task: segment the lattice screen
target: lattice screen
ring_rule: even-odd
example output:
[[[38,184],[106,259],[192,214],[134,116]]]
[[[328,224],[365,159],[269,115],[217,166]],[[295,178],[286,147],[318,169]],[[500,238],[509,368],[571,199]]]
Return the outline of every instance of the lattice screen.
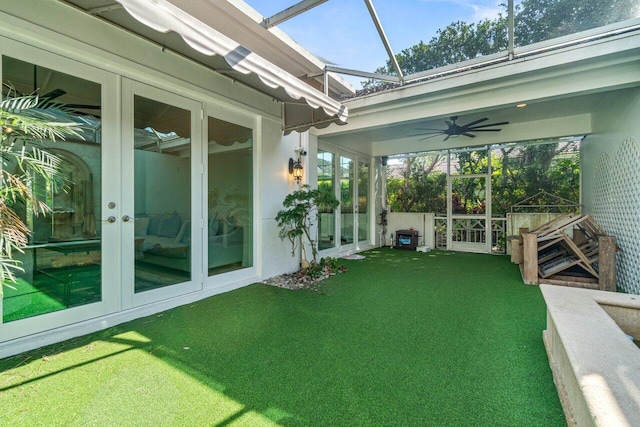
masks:
[[[607,154],[602,154],[598,160],[596,168],[594,191],[594,217],[607,233],[616,237],[618,245],[621,249],[617,254],[617,272],[618,286],[630,293],[640,294],[640,150],[635,140],[629,138],[618,148],[613,163]]]

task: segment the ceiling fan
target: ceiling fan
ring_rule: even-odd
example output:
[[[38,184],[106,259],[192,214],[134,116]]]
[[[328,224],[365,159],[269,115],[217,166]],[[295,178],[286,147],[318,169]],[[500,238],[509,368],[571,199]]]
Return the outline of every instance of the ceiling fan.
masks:
[[[459,116],[451,116],[449,120],[445,120],[447,127],[446,129],[424,128],[416,128],[417,130],[426,131],[422,133],[410,135],[408,136],[418,136],[429,135],[419,140],[428,139],[440,135],[446,135],[443,141],[447,141],[450,137],[456,137],[461,135],[473,138],[477,137],[472,133],[481,132],[498,132],[502,129],[486,129],[495,126],[499,126],[508,124],[508,122],[503,122],[479,125],[480,124],[490,119],[486,118],[481,118],[465,125],[458,125],[456,122]]]

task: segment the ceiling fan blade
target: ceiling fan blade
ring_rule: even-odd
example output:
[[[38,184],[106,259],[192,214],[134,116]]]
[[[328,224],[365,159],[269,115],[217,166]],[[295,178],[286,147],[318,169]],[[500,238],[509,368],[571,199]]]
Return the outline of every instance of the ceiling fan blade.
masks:
[[[487,127],[499,126],[509,124],[509,122],[501,122],[497,123],[494,123],[482,125],[476,126],[473,127],[474,131],[476,129],[479,129]]]
[[[99,105],[78,104],[77,104],[65,104],[65,107],[75,109],[88,109],[97,110],[101,109],[101,106]]]
[[[443,141],[447,141],[451,136],[452,135],[447,135],[446,138],[443,139]]]
[[[439,134],[433,134],[428,136],[424,138],[420,138],[419,141],[421,141],[426,140],[440,135],[444,135],[441,133],[437,133]]]
[[[501,131],[501,129],[473,129],[472,132],[497,132]]]
[[[473,126],[477,124],[488,120],[488,118],[482,118],[467,124],[461,127],[465,128],[468,128]]]
[[[464,132],[460,134],[471,138],[475,138],[476,136],[472,134],[467,132]]]
[[[55,99],[61,96],[66,94],[66,91],[63,90],[58,88],[51,91],[41,96],[40,98],[51,100]]]
[[[434,128],[418,128],[420,127],[414,129],[419,130],[425,130],[440,131],[444,131],[444,129]]]

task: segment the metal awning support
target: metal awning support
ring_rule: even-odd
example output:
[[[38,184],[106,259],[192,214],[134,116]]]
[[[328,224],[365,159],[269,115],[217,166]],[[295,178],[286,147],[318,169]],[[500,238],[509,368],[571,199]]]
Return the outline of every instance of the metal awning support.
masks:
[[[509,59],[513,59],[514,53],[514,0],[508,0],[508,51]]]
[[[276,26],[285,21],[290,19],[311,9],[327,1],[328,0],[304,0],[268,18],[266,18],[262,21],[261,25],[267,29]]]
[[[404,77],[393,51],[387,38],[381,23],[379,19],[376,11],[371,1],[372,0],[364,0],[382,42],[386,50],[390,60],[393,65],[398,77],[399,81],[402,82]]]
[[[122,5],[118,3],[113,3],[111,4],[99,7],[95,7],[90,9],[87,9],[86,12],[91,15],[99,15],[105,12],[107,12],[122,8]]]
[[[348,110],[345,106],[238,43],[185,11],[190,6],[197,7],[197,3],[209,0],[117,0],[134,19],[160,33],[176,32],[189,47],[202,54],[222,58],[233,71],[229,70],[233,73],[239,73],[237,79],[246,79],[246,76],[256,76],[258,81],[253,83],[258,90],[262,87],[283,90],[284,94],[273,96],[278,100],[288,104],[300,100],[294,108],[287,108],[287,116],[283,124],[283,130],[313,127],[316,120],[322,126],[331,122],[345,123],[348,115]],[[300,119],[299,123],[292,123],[296,119]],[[226,73],[222,69],[218,73]]]
[[[325,69],[326,71],[366,78],[376,79],[379,80],[397,83],[401,80],[396,76],[387,75],[356,70],[326,65]]]

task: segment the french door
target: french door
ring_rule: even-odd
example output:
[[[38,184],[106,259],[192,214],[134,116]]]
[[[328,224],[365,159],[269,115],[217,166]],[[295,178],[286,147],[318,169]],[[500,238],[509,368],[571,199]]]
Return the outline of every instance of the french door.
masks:
[[[318,233],[318,246],[319,250],[336,249],[343,251],[349,251],[370,243],[370,214],[369,203],[370,181],[370,170],[369,163],[351,155],[331,153],[327,151],[318,150],[318,189],[334,192],[340,203],[336,211],[332,210],[323,211],[319,213]]]
[[[76,123],[76,134],[61,139],[40,141],[28,139],[19,140],[29,153],[34,149],[56,156],[59,162],[57,178],[50,182],[37,173],[25,172],[25,184],[41,203],[42,210],[27,204],[16,203],[11,207],[29,229],[28,242],[21,253],[14,252],[23,270],[16,272],[16,282],[4,284],[0,313],[0,342],[100,316],[118,310],[119,253],[119,225],[111,218],[108,202],[119,198],[119,176],[113,173],[119,166],[119,125],[117,121],[117,76],[99,69],[66,59],[45,50],[3,39],[0,45],[2,67],[3,99],[32,95],[64,107],[67,115],[62,121]],[[3,166],[3,171],[20,176],[22,168],[8,160]]]
[[[202,243],[201,222],[202,203],[199,198],[192,197],[194,186],[200,188],[202,173],[201,156],[197,155],[202,137],[201,115],[202,107],[200,103],[135,81],[123,79],[122,134],[122,205],[118,219],[122,228],[122,266],[123,308],[145,304],[201,289],[203,281],[201,250]]]
[[[370,215],[371,213],[369,208],[370,168],[369,163],[360,160],[358,168],[357,191],[356,210],[357,208],[357,241],[362,245],[369,243],[371,239],[370,236]]]
[[[3,287],[0,297],[0,343],[201,290],[213,288],[255,276],[254,255],[255,239],[253,227],[256,208],[254,166],[256,117],[192,99],[94,67],[0,37],[0,56],[2,63],[3,99],[35,94],[57,105],[64,105],[71,117],[64,120],[77,123],[77,133],[61,141],[15,140],[29,153],[35,146],[58,157],[60,175],[54,182],[32,175],[24,176],[25,185],[37,196],[45,209],[40,214],[29,204],[15,202],[11,207],[29,229],[29,239],[23,253],[15,255],[24,270],[17,272],[16,282]],[[19,162],[6,161],[0,168],[0,172],[18,174],[22,170]]]
[[[340,218],[340,248],[345,249],[354,248],[357,241],[357,223],[356,180],[356,163],[353,157],[344,156],[340,156],[339,169],[339,174],[340,178],[339,182]]]

